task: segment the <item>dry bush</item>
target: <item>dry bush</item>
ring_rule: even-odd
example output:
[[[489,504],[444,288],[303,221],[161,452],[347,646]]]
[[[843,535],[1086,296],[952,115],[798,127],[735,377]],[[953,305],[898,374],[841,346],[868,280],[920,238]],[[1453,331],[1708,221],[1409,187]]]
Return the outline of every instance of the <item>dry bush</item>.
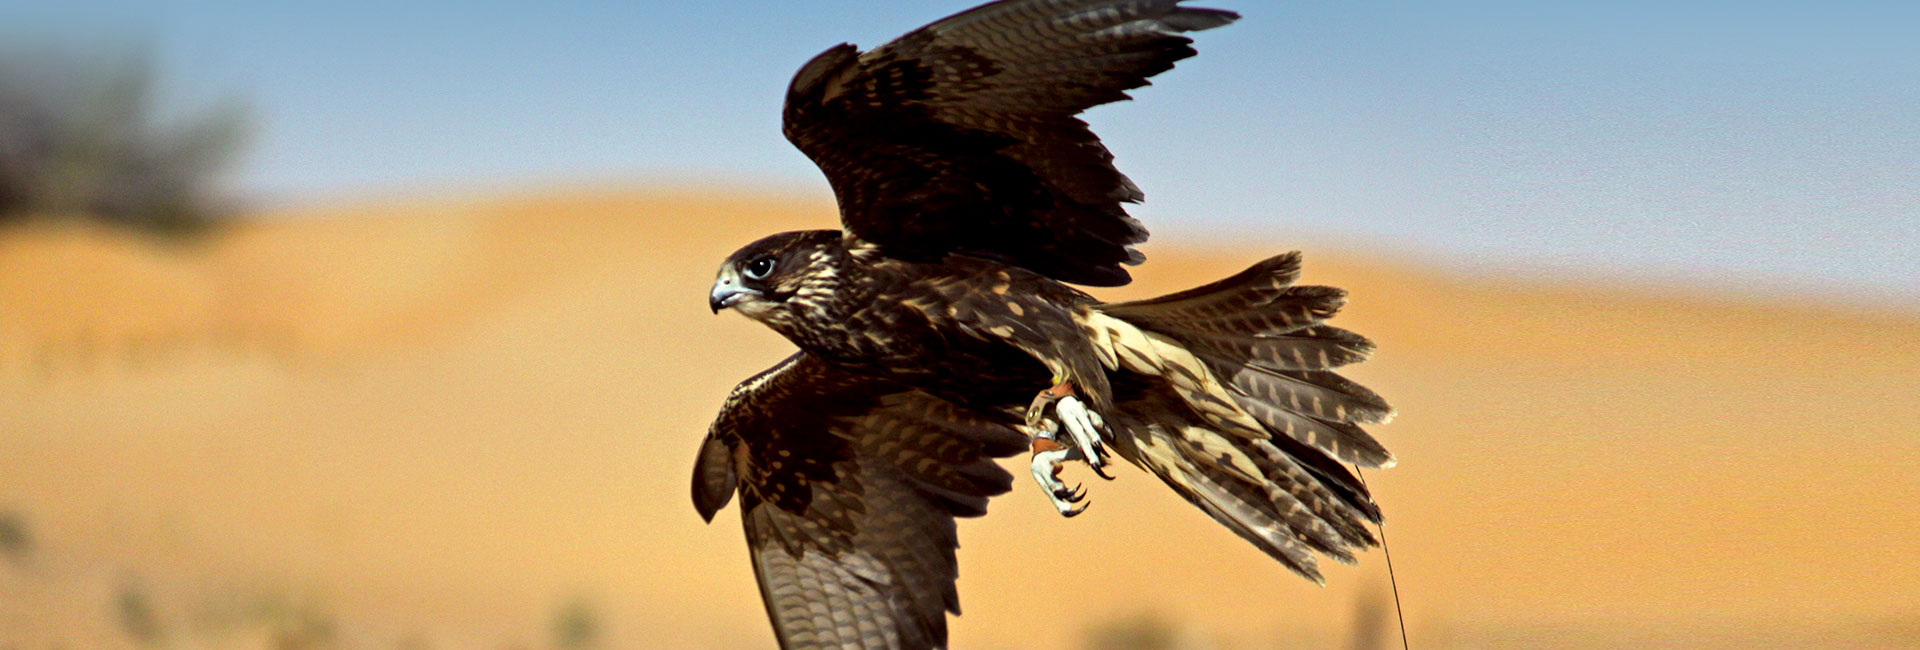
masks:
[[[163,121],[157,105],[155,68],[145,56],[85,57],[69,49],[0,44],[0,223],[47,215],[79,215],[160,234],[196,233],[220,220],[214,194],[218,174],[239,149],[245,127],[244,110],[234,101]]]
[[[10,510],[0,510],[0,555],[17,562],[25,560],[32,553],[34,546],[34,539],[24,515]]]

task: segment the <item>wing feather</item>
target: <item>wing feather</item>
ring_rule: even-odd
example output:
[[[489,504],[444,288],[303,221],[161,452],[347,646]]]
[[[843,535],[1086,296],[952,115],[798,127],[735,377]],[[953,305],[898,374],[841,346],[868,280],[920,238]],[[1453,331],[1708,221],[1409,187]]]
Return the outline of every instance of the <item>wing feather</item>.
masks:
[[[945,647],[947,612],[958,614],[955,517],[983,515],[988,498],[1009,491],[1013,478],[992,461],[1025,449],[1026,436],[960,406],[889,382],[853,375],[801,353],[742,383],[727,400],[704,445],[696,469],[696,504],[705,516],[717,507],[713,493],[728,475],[736,478],[744,526],[763,601],[784,650],[824,648],[918,649]],[[726,463],[729,473],[711,467],[715,462]]]
[[[783,131],[827,176],[840,203],[843,225],[851,235],[893,257],[926,262],[955,252],[1001,260],[1068,282],[1104,286],[1125,284],[1131,278],[1121,266],[1144,259],[1131,246],[1145,241],[1148,233],[1121,205],[1144,199],[1139,189],[1113,166],[1112,155],[1077,115],[1092,106],[1117,101],[1195,52],[1180,33],[1222,26],[1238,18],[1231,12],[1180,6],[1181,0],[1008,0],[978,7],[932,23],[864,54],[843,43],[804,64],[788,88]]]

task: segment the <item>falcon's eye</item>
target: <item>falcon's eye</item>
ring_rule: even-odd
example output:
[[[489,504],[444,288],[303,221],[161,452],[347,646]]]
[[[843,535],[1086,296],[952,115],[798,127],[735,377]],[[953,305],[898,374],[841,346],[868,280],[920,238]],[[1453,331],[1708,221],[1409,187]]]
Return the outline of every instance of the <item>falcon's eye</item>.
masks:
[[[749,278],[755,280],[763,280],[771,273],[775,265],[775,259],[772,257],[760,257],[751,261],[745,268],[745,275]]]

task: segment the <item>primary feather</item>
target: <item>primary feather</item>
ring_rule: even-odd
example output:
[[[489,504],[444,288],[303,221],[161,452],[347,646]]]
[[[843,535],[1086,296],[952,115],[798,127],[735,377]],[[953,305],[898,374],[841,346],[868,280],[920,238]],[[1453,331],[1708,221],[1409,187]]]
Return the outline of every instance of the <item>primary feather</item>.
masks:
[[[1025,449],[1026,437],[982,414],[892,382],[853,375],[801,352],[737,386],[703,444],[695,472],[695,504],[708,519],[737,489],[749,549],[764,602],[782,648],[787,650],[944,647],[947,612],[958,614],[955,518],[984,515],[988,498],[1009,491],[1012,477],[992,461]]]
[[[1093,106],[1129,98],[1125,93],[1195,53],[1179,33],[1218,27],[1238,18],[1231,12],[1185,7],[1174,0],[1030,0],[992,3],[940,20],[863,54],[850,44],[833,47],[803,66],[789,87],[784,114],[784,134],[823,170],[837,195],[846,232],[888,256],[928,262],[956,252],[1005,261],[1066,282],[1103,286],[1125,284],[1131,276],[1120,266],[1144,259],[1132,246],[1146,240],[1147,232],[1121,205],[1144,198],[1139,189],[1112,165],[1112,155],[1076,114]]]

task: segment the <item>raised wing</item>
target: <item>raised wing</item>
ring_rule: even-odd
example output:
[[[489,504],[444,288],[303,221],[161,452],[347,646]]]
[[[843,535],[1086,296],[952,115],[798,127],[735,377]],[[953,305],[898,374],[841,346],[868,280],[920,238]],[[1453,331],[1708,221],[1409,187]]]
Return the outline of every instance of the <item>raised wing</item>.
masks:
[[[906,650],[945,647],[947,611],[958,614],[955,517],[983,515],[989,497],[1009,491],[1012,478],[992,461],[1025,450],[1026,436],[951,403],[889,382],[852,375],[801,353],[740,384],[729,397],[700,451],[693,484],[695,506],[708,521],[738,491],[748,543],[765,605],[782,648],[787,650],[860,648]]]
[[[1120,264],[1138,264],[1143,258],[1131,245],[1146,241],[1147,232],[1121,205],[1142,200],[1143,193],[1113,166],[1111,153],[1076,115],[1092,106],[1129,98],[1125,92],[1195,53],[1181,33],[1225,25],[1238,17],[1232,12],[1178,6],[1180,0],[1005,0],[950,16],[864,54],[846,43],[826,51],[802,67],[789,87],[784,114],[784,134],[824,171],[836,193],[846,231],[895,258],[930,261],[951,253],[978,255],[1021,266],[1063,281],[1094,286],[1119,286],[1131,280]]]

